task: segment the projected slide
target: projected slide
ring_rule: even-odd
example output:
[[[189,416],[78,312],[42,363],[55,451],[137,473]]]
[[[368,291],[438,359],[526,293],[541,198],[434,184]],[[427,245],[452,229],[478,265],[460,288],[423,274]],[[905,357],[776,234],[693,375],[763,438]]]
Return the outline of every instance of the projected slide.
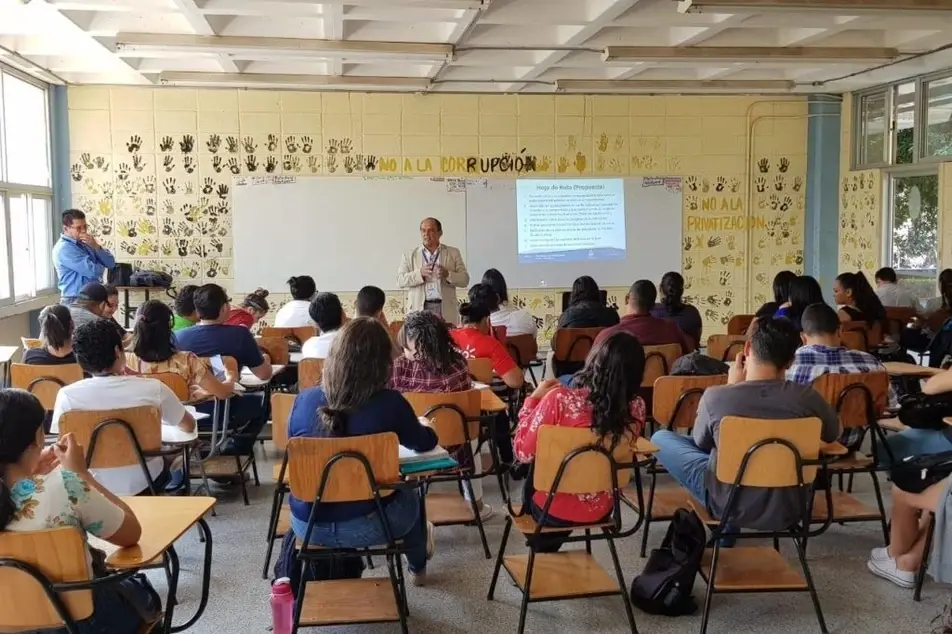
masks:
[[[547,262],[565,262],[585,260],[616,260],[625,258],[626,240],[624,192],[623,178],[609,179],[569,179],[549,180],[517,179],[518,258],[520,263]]]

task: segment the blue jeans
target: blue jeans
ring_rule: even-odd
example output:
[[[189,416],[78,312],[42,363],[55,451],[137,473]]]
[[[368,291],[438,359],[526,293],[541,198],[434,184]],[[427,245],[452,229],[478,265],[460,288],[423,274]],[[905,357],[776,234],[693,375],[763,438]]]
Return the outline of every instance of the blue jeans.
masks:
[[[229,427],[235,435],[223,453],[229,455],[247,456],[253,452],[254,443],[267,421],[264,397],[264,393],[258,392],[236,395],[230,398],[229,413],[231,421]],[[196,406],[197,411],[213,416],[214,402],[206,402]],[[211,431],[213,423],[211,417],[198,422],[199,431]],[[219,410],[223,413],[223,405]]]
[[[415,492],[398,491],[393,494],[395,498],[383,507],[394,539],[403,538],[409,570],[414,573],[425,571],[427,559],[427,530],[422,521],[419,496]],[[387,541],[386,532],[375,512],[364,516],[342,521],[321,522],[316,520],[311,531],[310,544],[331,548],[359,548],[384,545]],[[302,521],[292,514],[291,527],[299,540],[303,540],[307,529],[307,520]]]
[[[682,486],[702,505],[706,504],[707,491],[706,486],[706,475],[708,471],[710,460],[710,454],[698,448],[691,437],[682,435],[668,430],[660,430],[652,435],[651,442],[660,448],[655,457],[668,471],[673,478]]]
[[[952,444],[943,430],[933,430],[909,428],[899,433],[886,435],[886,442],[896,461],[900,461],[907,457],[922,455],[929,455],[952,451]],[[877,460],[880,465],[888,465],[889,455],[880,442],[877,446]]]

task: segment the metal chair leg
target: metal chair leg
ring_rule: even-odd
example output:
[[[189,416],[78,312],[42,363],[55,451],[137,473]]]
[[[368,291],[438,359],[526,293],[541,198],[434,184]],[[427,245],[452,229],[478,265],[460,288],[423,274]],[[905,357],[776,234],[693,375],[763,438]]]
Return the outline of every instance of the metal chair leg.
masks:
[[[822,634],[828,634],[828,631],[819,601],[813,579],[806,561],[805,555],[799,541],[794,538],[793,541],[796,547],[798,556],[811,597]]]
[[[872,480],[878,508],[880,515],[880,520],[884,538],[884,543],[887,547],[890,541],[889,534],[889,529],[887,524],[886,515],[882,494],[877,475],[876,475],[875,471],[869,471]]]
[[[506,525],[499,548],[492,578],[487,597],[488,602],[494,600],[494,593],[500,571],[503,561],[506,546],[512,527],[512,523],[511,519],[507,514],[506,521]]]
[[[638,632],[628,591],[621,568],[613,538],[610,537],[607,541],[614,567],[624,605],[632,634],[637,634]],[[608,534],[609,530],[603,528],[603,533]]]
[[[650,527],[652,520],[653,502],[655,494],[657,473],[652,469],[650,474],[651,476],[648,499],[645,503],[645,507],[642,511],[644,522],[641,543],[640,555],[642,558],[646,557],[647,544],[649,535]]]
[[[921,593],[925,578],[928,566],[928,562],[931,551],[934,536],[935,522],[935,515],[930,512],[930,521],[927,530],[926,541],[924,545],[922,561],[916,574],[914,593],[914,601],[921,602]]]
[[[262,579],[267,579],[268,570],[273,553],[274,544],[281,506],[283,502],[284,493],[279,485],[275,491],[273,498],[272,510],[267,535],[267,542],[266,556],[262,573]]]
[[[530,549],[527,566],[525,581],[525,586],[523,592],[518,629],[516,634],[523,634],[527,615],[528,604],[530,599],[530,594],[531,584],[536,553],[534,545],[530,545]]]
[[[470,479],[464,479],[462,483],[470,497],[470,503],[474,516],[474,520],[478,529],[482,543],[486,559],[492,559],[492,554],[486,536],[482,518],[476,502]]]
[[[713,593],[715,589],[716,569],[718,561],[720,548],[719,543],[721,539],[717,538],[714,543],[710,573],[708,580],[708,585],[703,608],[700,634],[706,634],[708,625]]]

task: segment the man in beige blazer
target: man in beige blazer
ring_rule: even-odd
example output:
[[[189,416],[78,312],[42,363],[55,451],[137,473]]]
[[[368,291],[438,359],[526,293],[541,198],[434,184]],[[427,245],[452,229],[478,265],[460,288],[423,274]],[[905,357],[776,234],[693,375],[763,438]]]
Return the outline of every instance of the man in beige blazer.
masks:
[[[460,252],[457,248],[441,244],[442,228],[440,221],[434,218],[426,218],[421,222],[420,229],[422,244],[403,254],[397,276],[397,287],[407,289],[407,312],[425,310],[439,314],[446,322],[457,326],[458,317],[456,288],[465,288],[469,282],[469,275]]]

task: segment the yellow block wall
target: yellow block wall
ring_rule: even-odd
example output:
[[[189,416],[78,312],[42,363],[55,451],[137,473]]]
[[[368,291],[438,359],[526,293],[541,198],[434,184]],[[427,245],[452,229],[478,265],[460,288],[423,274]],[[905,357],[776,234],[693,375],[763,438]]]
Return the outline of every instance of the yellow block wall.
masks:
[[[883,207],[882,195],[883,190],[881,169],[851,171],[852,115],[852,99],[848,94],[843,99],[841,121],[840,198],[839,213],[839,272],[862,270],[872,282],[874,273],[881,265],[882,255]]]
[[[802,269],[806,161],[806,104],[804,100],[730,96],[417,95],[117,87],[71,87],[68,91],[73,203],[89,214],[90,226],[121,260],[171,273],[178,284],[212,282],[224,285],[237,299],[244,290],[233,287],[230,191],[232,172],[313,175],[464,176],[468,160],[534,155],[537,170],[522,175],[564,177],[615,175],[676,176],[684,177],[684,240],[680,246],[688,296],[704,314],[707,334],[723,331],[729,317],[755,308],[769,296],[772,277],[779,268]],[[560,309],[559,289],[512,289],[514,302],[531,310],[540,324],[542,340],[551,336]],[[403,316],[403,294],[390,290],[387,312],[392,320]],[[609,288],[610,301],[622,306],[626,288]],[[284,289],[271,289],[276,306],[287,300]],[[484,176],[514,178],[515,173],[498,171]],[[321,261],[313,266],[319,289]],[[263,209],[262,219],[276,220]]]

